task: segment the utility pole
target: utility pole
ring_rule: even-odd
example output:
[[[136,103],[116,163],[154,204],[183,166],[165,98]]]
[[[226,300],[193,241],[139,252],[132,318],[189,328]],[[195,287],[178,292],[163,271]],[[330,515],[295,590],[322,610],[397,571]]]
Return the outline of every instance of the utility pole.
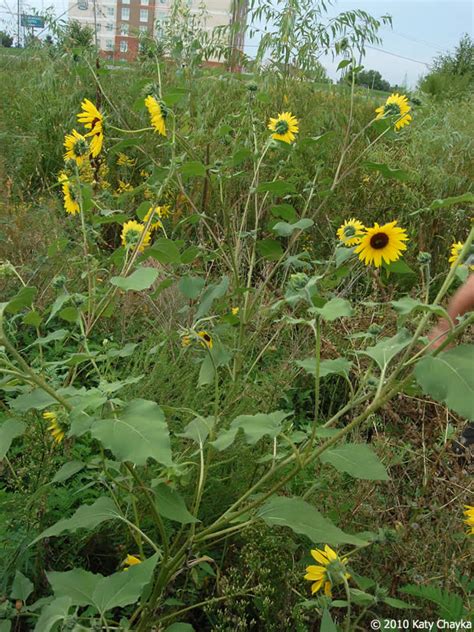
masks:
[[[17,43],[18,49],[20,46],[20,0],[17,0]]]
[[[93,6],[94,26],[94,42],[96,49],[98,48],[97,29],[97,17],[96,0],[93,0]]]

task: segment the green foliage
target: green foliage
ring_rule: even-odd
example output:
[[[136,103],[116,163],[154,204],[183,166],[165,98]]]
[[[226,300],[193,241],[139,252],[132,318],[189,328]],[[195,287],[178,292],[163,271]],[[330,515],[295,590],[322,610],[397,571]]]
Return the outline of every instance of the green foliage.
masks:
[[[461,39],[458,45],[452,53],[447,53],[439,55],[434,61],[428,74],[420,81],[420,89],[429,94],[437,99],[443,100],[449,98],[467,96],[472,90],[474,83],[474,42],[469,34],[465,34]]]
[[[463,617],[464,612],[463,601],[461,597],[448,591],[444,591],[440,588],[432,585],[428,586],[416,585],[408,585],[401,588],[400,591],[406,594],[414,596],[428,601],[434,603],[437,607],[437,615],[441,618],[451,622],[460,621]]]

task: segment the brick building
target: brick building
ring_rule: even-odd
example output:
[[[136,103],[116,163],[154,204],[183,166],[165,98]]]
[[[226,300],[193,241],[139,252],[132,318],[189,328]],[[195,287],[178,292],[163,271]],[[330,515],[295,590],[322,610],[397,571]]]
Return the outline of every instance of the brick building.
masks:
[[[140,33],[155,34],[156,25],[168,18],[173,0],[69,0],[68,18],[79,21],[82,25],[89,25],[96,31],[97,45],[105,56],[116,59],[130,60],[135,59],[138,51],[138,45]],[[206,27],[209,31],[218,26],[225,25],[235,20],[240,11],[236,12],[233,0],[205,0],[207,14]],[[197,11],[200,0],[187,0],[188,7]],[[241,50],[243,46],[243,38],[241,34],[233,43]]]

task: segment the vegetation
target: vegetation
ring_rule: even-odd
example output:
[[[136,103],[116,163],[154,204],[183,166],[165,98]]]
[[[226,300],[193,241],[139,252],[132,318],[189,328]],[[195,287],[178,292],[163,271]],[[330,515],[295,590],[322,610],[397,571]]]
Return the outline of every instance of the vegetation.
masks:
[[[426,337],[439,317],[446,316],[445,300],[468,275],[473,241],[470,149],[474,112],[455,101],[415,103],[355,86],[312,82],[285,70],[297,64],[297,56],[283,57],[283,66],[241,74],[203,68],[179,42],[179,32],[168,29],[177,56],[163,63],[161,50],[151,47],[131,69],[100,65],[90,51],[50,47],[2,57],[0,186],[5,193],[1,200],[0,421],[0,630],[156,630],[172,632],[250,630],[358,630],[388,619],[471,621],[473,612],[468,526],[473,527],[467,461],[454,458],[449,443],[473,417],[470,329],[473,313],[457,320],[436,350]],[[355,78],[356,33],[341,68]],[[191,60],[183,69],[181,53]]]
[[[462,96],[471,96],[474,84],[474,42],[470,36],[466,33],[461,39],[458,45],[453,52],[440,55],[435,60],[427,76],[423,78],[420,84],[420,89],[438,99],[443,99]]]

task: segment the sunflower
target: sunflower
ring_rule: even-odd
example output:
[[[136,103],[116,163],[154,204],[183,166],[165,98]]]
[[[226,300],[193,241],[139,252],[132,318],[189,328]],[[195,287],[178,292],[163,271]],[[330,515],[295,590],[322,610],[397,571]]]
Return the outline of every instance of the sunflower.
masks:
[[[271,138],[290,144],[294,141],[299,130],[298,121],[290,112],[282,112],[275,118],[270,118],[268,127],[273,133]]]
[[[133,186],[129,183],[119,179],[118,182],[118,186],[116,190],[117,193],[123,193],[133,191]]]
[[[82,111],[77,116],[78,121],[82,123],[86,127],[84,128],[91,130],[84,136],[88,137],[92,137],[90,145],[90,152],[93,157],[97,157],[102,149],[103,141],[103,116],[93,103],[85,98],[81,104]]]
[[[237,316],[240,310],[240,308],[239,307],[232,307],[231,310],[232,315]]]
[[[150,95],[145,98],[145,105],[149,112],[151,119],[151,124],[157,132],[163,136],[166,136],[166,125],[165,127],[166,110],[162,106],[160,102],[152,96]]]
[[[311,550],[311,554],[315,560],[320,564],[318,565],[311,565],[306,568],[307,573],[304,577],[304,579],[314,582],[311,587],[312,594],[316,593],[324,586],[324,594],[331,597],[331,589],[334,584],[344,579],[349,579],[350,575],[346,570],[347,558],[339,558],[335,551],[325,544],[324,550],[318,549]]]
[[[66,150],[64,157],[64,161],[73,160],[80,167],[89,153],[89,146],[85,137],[73,129],[71,134],[66,135],[63,143]]]
[[[337,231],[337,236],[342,243],[346,246],[353,246],[359,244],[365,230],[365,226],[358,220],[351,218],[350,220],[346,220],[340,227]]]
[[[125,153],[119,152],[118,154],[117,161],[116,161],[118,166],[123,166],[132,167],[136,165],[137,160],[129,158]]]
[[[65,429],[63,425],[58,421],[58,415],[54,412],[50,412],[46,411],[42,415],[44,419],[51,423],[48,428],[53,438],[54,442],[58,444],[62,442],[65,436]]]
[[[149,220],[152,215],[154,220],[150,226],[150,230],[156,230],[162,227],[162,223],[161,223],[160,219],[154,219],[160,217],[159,210],[160,207],[150,207],[143,219],[143,223],[146,224]]]
[[[377,114],[376,119],[379,119],[389,117],[396,117],[395,126],[394,124],[395,130],[401,129],[405,126],[410,124],[412,117],[408,112],[410,112],[411,108],[405,95],[399,95],[398,93],[394,93],[387,98],[386,103],[375,110]]]
[[[377,267],[381,266],[383,260],[387,263],[398,260],[402,251],[406,250],[407,246],[403,242],[409,240],[405,230],[396,226],[396,221],[379,226],[376,222],[372,228],[367,228],[354,252],[359,254],[359,259],[367,265],[373,264]]]
[[[68,177],[65,172],[61,172],[58,177],[58,181],[61,185],[64,200],[63,201],[66,212],[72,215],[80,213],[80,207],[76,197],[76,194],[73,187],[70,182]]]
[[[205,331],[201,331],[196,333],[201,339],[202,343],[201,341],[202,346],[209,348],[207,349],[212,349],[213,347],[213,341],[210,335]]]
[[[181,339],[181,343],[182,347],[186,347],[190,346],[192,341],[190,336],[188,335],[184,335]]]
[[[474,506],[465,505],[465,509],[464,514],[466,517],[464,521],[468,528],[468,535],[474,535]]]
[[[123,571],[128,571],[131,566],[134,566],[139,564],[143,562],[142,561],[139,557],[129,554],[128,553],[125,559],[122,563],[122,566],[124,566]]]
[[[135,248],[140,241],[145,227],[144,225],[134,220],[131,220],[123,224],[121,235],[122,245],[128,248]],[[143,252],[146,247],[150,244],[151,236],[150,231],[147,231],[139,247],[139,252]]]

